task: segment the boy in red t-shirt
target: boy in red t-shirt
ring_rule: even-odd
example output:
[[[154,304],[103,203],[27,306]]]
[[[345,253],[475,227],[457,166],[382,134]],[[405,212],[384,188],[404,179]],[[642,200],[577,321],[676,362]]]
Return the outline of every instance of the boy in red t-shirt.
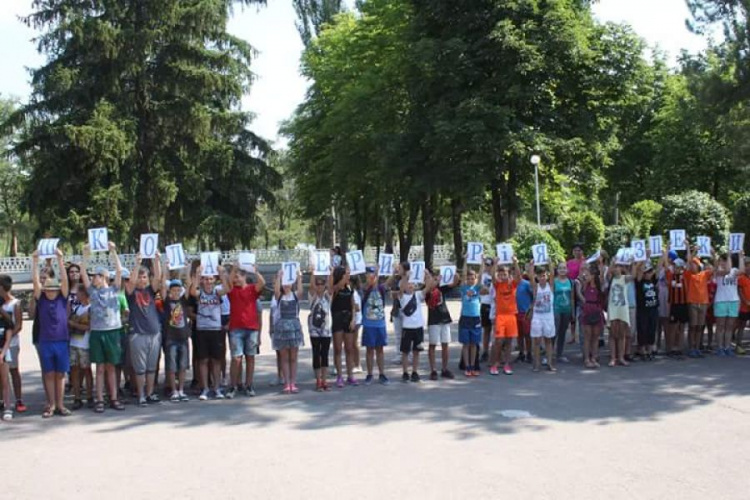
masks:
[[[257,301],[265,285],[265,281],[262,275],[255,270],[250,273],[234,265],[229,275],[220,265],[219,269],[223,290],[230,290],[227,294],[230,304],[230,316],[228,325],[231,356],[230,374],[231,386],[225,397],[232,399],[238,390],[242,390],[242,379],[241,372],[243,355],[246,362],[246,376],[244,392],[247,396],[255,396],[253,382],[255,358],[259,344],[259,333],[260,323],[258,315]],[[256,279],[254,284],[247,284],[247,274],[255,274]]]
[[[521,271],[516,257],[513,256],[513,272],[511,273],[507,266],[503,265],[498,266],[497,260],[492,270],[493,284],[495,291],[496,308],[494,341],[490,363],[491,367],[489,372],[497,376],[500,362],[504,365],[503,371],[507,376],[513,373],[511,366],[511,349],[513,339],[518,337],[516,290],[521,280]]]

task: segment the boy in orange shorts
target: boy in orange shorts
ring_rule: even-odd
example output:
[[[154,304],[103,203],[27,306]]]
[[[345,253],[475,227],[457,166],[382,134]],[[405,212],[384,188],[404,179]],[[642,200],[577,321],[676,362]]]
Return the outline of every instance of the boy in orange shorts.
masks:
[[[490,374],[497,375],[500,362],[504,364],[503,372],[507,375],[513,374],[511,367],[511,348],[513,339],[518,337],[516,291],[521,279],[521,271],[516,257],[514,255],[512,275],[506,265],[498,266],[497,261],[493,267],[492,273],[496,304],[495,323],[495,340],[492,351]]]

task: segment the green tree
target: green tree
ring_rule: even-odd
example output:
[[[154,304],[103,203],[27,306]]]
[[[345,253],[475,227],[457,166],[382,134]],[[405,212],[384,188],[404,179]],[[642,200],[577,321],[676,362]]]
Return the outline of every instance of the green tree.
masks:
[[[559,227],[559,234],[558,238],[564,248],[568,250],[572,248],[574,244],[578,243],[583,245],[585,253],[589,254],[599,249],[604,239],[605,227],[601,217],[593,211],[586,210],[570,213],[561,220]]]
[[[141,232],[160,231],[169,240],[193,237],[197,227],[206,233],[199,236],[206,244],[229,248],[239,243],[248,243],[255,229],[257,201],[268,198],[280,179],[265,161],[269,148],[266,142],[249,131],[250,115],[239,110],[240,100],[251,84],[252,47],[225,31],[232,5],[254,1],[162,0],[158,2],[111,0],[80,2],[69,0],[34,0],[35,11],[24,21],[42,32],[38,49],[49,57],[46,64],[32,72],[33,96],[5,125],[23,129],[23,136],[14,149],[30,170],[32,191],[27,192],[26,199],[41,228],[80,242],[85,236],[85,229],[95,224],[106,224],[120,242],[132,247]]]
[[[546,243],[548,247],[548,253],[552,261],[556,263],[564,262],[566,257],[565,251],[559,241],[549,232],[540,228],[536,225],[523,220],[519,222],[516,233],[509,241],[513,246],[516,255],[521,263],[528,262],[532,257],[532,245]]]
[[[719,248],[724,246],[731,227],[730,217],[726,208],[705,192],[695,191],[688,191],[680,194],[667,196],[663,200],[663,210],[661,215],[660,226],[662,234],[666,234],[669,229],[685,229],[690,239],[701,235],[710,236],[714,247]]]

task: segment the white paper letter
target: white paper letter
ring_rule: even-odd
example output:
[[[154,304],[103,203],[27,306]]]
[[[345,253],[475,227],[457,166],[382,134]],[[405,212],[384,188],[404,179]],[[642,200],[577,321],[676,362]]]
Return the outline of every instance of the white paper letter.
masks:
[[[171,270],[180,269],[186,267],[186,257],[182,243],[177,243],[179,244],[168,245],[165,249],[169,263],[169,269]]]
[[[379,265],[379,274],[382,276],[389,276],[393,275],[393,261],[394,259],[393,254],[389,254],[381,253],[379,256],[378,267]]]
[[[532,253],[534,260],[534,265],[546,265],[548,262],[548,251],[547,246],[544,242],[540,244],[534,245],[532,247]]]
[[[676,230],[670,230],[670,249],[675,250],[686,250],[685,240],[686,238],[685,230],[678,229]]]
[[[331,255],[329,251],[325,250],[326,251],[315,251],[313,255],[314,261],[314,276],[326,276],[329,274],[331,265]]]
[[[104,252],[108,251],[108,228],[93,228],[88,230],[88,237],[90,249],[92,253],[99,252]]]
[[[362,250],[354,250],[356,251],[347,252],[347,261],[349,265],[351,275],[365,274],[365,261]]]
[[[156,252],[158,248],[158,234],[154,233],[150,233],[146,234],[141,234],[140,239],[140,253],[142,258],[147,259],[151,259],[155,257]]]
[[[57,247],[60,240],[59,238],[51,238],[49,239],[41,239],[37,248],[39,257],[42,258],[50,257],[54,257],[56,252]]]
[[[745,233],[731,233],[729,243],[730,253],[739,253],[743,250],[744,246],[744,241]]]
[[[697,251],[697,257],[711,257],[711,238],[707,236],[698,236],[696,239],[696,244],[698,248]]]
[[[416,262],[411,262],[409,282],[414,283],[424,283],[425,265],[425,261],[414,261]]]
[[[512,263],[514,254],[513,250],[512,245],[506,243],[496,244],[496,251],[498,259],[500,264],[508,264]]]
[[[650,252],[653,257],[661,256],[663,253],[663,245],[662,236],[651,236],[649,239]]]
[[[440,286],[449,286],[453,284],[455,279],[456,273],[456,266],[441,266],[440,271]]]
[[[218,275],[218,270],[219,252],[202,252],[201,255],[201,265],[203,268],[202,276],[213,276]]]
[[[250,272],[255,272],[256,256],[254,253],[248,252],[239,252],[238,257],[238,264],[241,269]]]
[[[633,258],[635,262],[642,262],[647,260],[646,241],[644,240],[636,240],[631,243]]]
[[[292,285],[296,282],[298,273],[299,266],[299,262],[283,262],[282,265],[283,272],[282,277],[282,286]]]
[[[484,250],[483,243],[479,242],[469,242],[467,245],[467,264],[481,264],[482,260],[482,255]]]

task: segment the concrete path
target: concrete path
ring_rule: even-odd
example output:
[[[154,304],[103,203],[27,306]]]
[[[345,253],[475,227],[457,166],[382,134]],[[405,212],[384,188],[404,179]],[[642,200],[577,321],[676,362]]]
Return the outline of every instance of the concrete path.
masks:
[[[22,348],[24,381],[31,410],[9,424],[0,422],[1,499],[166,498],[285,498],[421,499],[509,497],[523,499],[744,499],[750,497],[745,477],[750,465],[750,358],[661,361],[629,367],[586,371],[577,364],[563,365],[558,373],[532,373],[528,365],[518,366],[514,376],[489,377],[485,371],[479,379],[402,384],[398,379],[401,370],[392,365],[387,366],[392,385],[348,388],[325,394],[315,394],[308,349],[300,355],[301,394],[287,397],[267,385],[274,377],[274,355],[265,353],[258,358],[258,398],[167,404],[141,409],[129,405],[124,412],[107,411],[102,417],[86,409],[69,418],[42,419],[38,365],[26,328]]]

